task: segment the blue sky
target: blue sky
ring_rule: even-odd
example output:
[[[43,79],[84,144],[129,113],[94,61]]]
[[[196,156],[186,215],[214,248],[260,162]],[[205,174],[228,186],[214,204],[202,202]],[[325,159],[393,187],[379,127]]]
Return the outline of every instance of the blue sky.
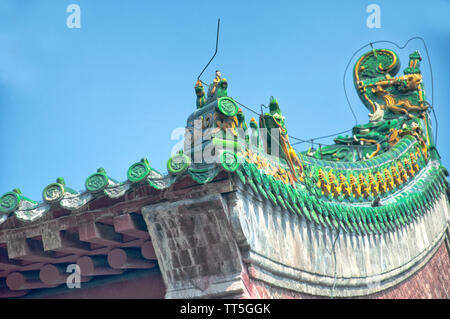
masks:
[[[85,179],[102,166],[111,177],[124,182],[128,167],[145,156],[153,167],[165,173],[167,160],[176,141],[171,140],[171,132],[178,127],[184,127],[187,116],[195,110],[194,86],[196,78],[210,58],[214,50],[217,19],[221,19],[219,53],[201,78],[210,83],[217,68],[229,82],[228,94],[242,103],[258,110],[261,103],[268,104],[270,95],[276,97],[285,116],[289,134],[304,139],[350,129],[355,124],[345,98],[342,82],[344,70],[352,54],[369,41],[388,40],[403,44],[412,36],[422,36],[427,44],[432,64],[434,83],[434,104],[439,123],[438,148],[445,166],[450,168],[450,105],[450,74],[450,0],[418,1],[413,0],[393,1],[139,1],[69,0],[15,1],[1,0],[0,8],[0,195],[18,186],[26,196],[41,202],[43,188],[60,176],[64,177],[68,186],[83,191]],[[431,80],[424,49],[420,41],[413,41],[403,50],[398,50],[403,70],[408,61],[408,54],[417,49],[423,54],[422,68],[428,99],[431,103]],[[348,72],[346,81],[348,93],[359,123],[367,123],[369,113],[358,98]],[[381,29],[370,29],[366,26],[367,6],[373,2],[381,7]],[[81,7],[81,29],[68,29],[66,7],[73,3]],[[245,111],[247,123],[253,114]],[[332,139],[324,139],[322,143],[332,143]],[[307,145],[299,145],[298,150],[304,150]]]

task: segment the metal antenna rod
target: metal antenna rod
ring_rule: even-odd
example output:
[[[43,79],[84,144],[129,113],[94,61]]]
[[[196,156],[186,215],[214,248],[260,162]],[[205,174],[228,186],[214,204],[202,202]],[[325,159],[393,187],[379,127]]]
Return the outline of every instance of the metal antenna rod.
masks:
[[[214,58],[216,56],[218,49],[219,32],[220,26],[220,17],[218,20],[217,29],[216,46],[214,55],[212,57],[208,63],[204,68],[197,78],[197,80],[199,80],[201,76],[206,69]]]

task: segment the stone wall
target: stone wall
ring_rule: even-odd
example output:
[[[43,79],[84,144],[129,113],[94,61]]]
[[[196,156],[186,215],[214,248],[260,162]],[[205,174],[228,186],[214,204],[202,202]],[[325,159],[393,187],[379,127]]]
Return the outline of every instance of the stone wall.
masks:
[[[226,214],[226,204],[220,193],[198,199],[190,199],[169,203],[164,203],[148,206],[141,210],[155,245],[155,250],[167,289],[166,298],[187,298],[207,296],[212,297],[228,297],[234,294],[240,294],[244,287],[239,278],[242,269],[240,253],[232,234]]]

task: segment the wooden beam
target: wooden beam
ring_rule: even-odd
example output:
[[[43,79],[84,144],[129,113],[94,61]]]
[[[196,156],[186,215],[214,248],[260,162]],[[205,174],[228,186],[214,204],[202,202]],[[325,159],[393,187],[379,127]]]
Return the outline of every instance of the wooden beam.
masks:
[[[144,220],[142,216],[138,214],[134,213],[129,213],[131,214],[126,214],[118,216],[113,219],[115,231],[130,236],[137,238],[148,238],[149,234]]]
[[[52,285],[65,283],[68,274],[63,272],[65,267],[64,265],[57,265],[47,264],[41,268],[39,273],[39,277],[41,281],[47,284],[52,284]]]
[[[27,294],[28,294],[29,290],[19,290],[13,291],[7,288],[3,288],[5,289],[0,289],[0,299],[11,298],[23,297],[24,296]]]
[[[8,275],[6,279],[6,284],[10,290],[24,290],[31,289],[48,288],[52,288],[57,286],[55,285],[49,285],[44,283],[39,280],[39,271],[30,271],[28,272],[23,272],[21,273],[17,272],[13,272]]]
[[[9,271],[14,270],[20,268],[22,264],[20,261],[12,259],[9,259],[8,256],[7,249],[0,247],[0,270],[5,270]]]
[[[6,284],[6,279],[4,278],[0,278],[0,299],[7,298],[21,297],[25,295],[30,291],[27,290],[19,290],[13,291],[8,288]]]
[[[130,268],[137,269],[141,269],[152,268],[156,266],[156,263],[148,260],[143,259],[142,255],[139,248],[131,248],[123,249],[118,248],[111,250],[108,254],[108,262],[111,267],[117,269],[126,269]]]
[[[14,270],[8,270],[0,271],[0,277],[5,277],[9,274],[15,271],[18,272],[35,270],[39,270],[45,263],[41,262],[34,262],[20,267]]]
[[[115,246],[122,243],[122,234],[116,233],[113,226],[107,225],[93,221],[88,221],[79,225],[78,232],[79,230],[79,237],[81,241],[89,242],[94,244],[106,246]]]
[[[51,285],[57,285],[66,283],[68,277],[71,273],[66,272],[67,264],[47,264],[40,269],[39,276],[40,280],[45,283]],[[80,282],[84,282],[89,281],[91,277],[82,276],[80,272]]]
[[[27,238],[10,238],[7,242],[7,250],[9,259],[19,259],[34,262],[52,262],[56,260],[53,254],[44,251],[43,246],[41,241]]]
[[[63,230],[58,230],[52,231],[46,230],[42,230],[42,239],[43,247],[45,251],[55,251],[68,254],[74,254],[81,255],[85,254],[90,251],[90,246],[88,243],[80,241],[78,238],[78,234],[73,234]]]
[[[206,196],[212,194],[227,193],[236,189],[232,182],[228,177],[227,179],[220,180],[200,185],[196,184],[195,186],[176,190],[169,188],[161,190],[160,198],[169,200],[174,201],[178,200],[183,199],[195,198],[201,196]]]
[[[108,261],[106,256],[101,255],[99,256],[85,256],[81,257],[77,260],[77,264],[79,265],[82,276],[87,276],[108,275],[114,275],[121,274],[125,271],[121,269],[113,269],[109,266]]]
[[[19,272],[26,271],[37,270],[41,269],[44,265],[50,262],[55,263],[75,263],[79,257],[79,255],[66,255],[68,256],[64,256],[56,258],[51,258],[50,261],[29,262],[25,260],[18,260],[19,264],[17,269],[12,270],[8,270],[0,271],[0,277],[5,277],[10,273],[13,271],[21,271]],[[107,248],[104,248],[104,254],[107,254],[108,250]]]
[[[143,243],[141,247],[141,252],[142,256],[146,259],[155,260],[157,259],[155,251],[153,245],[151,241],[147,241]]]

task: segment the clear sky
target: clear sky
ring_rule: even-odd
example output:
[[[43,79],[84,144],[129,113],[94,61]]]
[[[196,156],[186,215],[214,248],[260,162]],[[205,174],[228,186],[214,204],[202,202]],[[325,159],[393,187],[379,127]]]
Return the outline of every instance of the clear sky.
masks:
[[[177,140],[170,140],[174,128],[184,127],[189,114],[195,110],[194,84],[197,77],[214,52],[217,18],[221,19],[219,52],[201,79],[210,83],[217,68],[228,81],[228,94],[244,104],[258,110],[261,103],[268,104],[270,95],[278,99],[290,135],[306,139],[349,129],[355,124],[345,98],[342,81],[345,68],[353,53],[369,41],[390,40],[402,45],[412,36],[421,36],[426,40],[431,59],[434,81],[434,103],[438,121],[438,149],[446,167],[450,169],[450,74],[450,0],[427,1],[419,0],[385,1],[158,1],[55,0],[26,1],[0,0],[0,195],[18,186],[27,197],[41,201],[43,188],[60,176],[65,178],[66,184],[76,190],[84,190],[84,180],[102,166],[112,178],[125,182],[128,167],[146,156],[154,169],[166,173],[166,163]],[[408,61],[408,54],[418,49],[424,58],[421,65],[428,99],[431,103],[431,76],[422,42],[413,41],[403,51],[387,44],[399,54],[403,70]],[[350,71],[347,75],[347,91],[360,124],[368,122],[368,112],[355,94]],[[381,8],[381,28],[368,28],[366,7],[373,2]],[[77,3],[81,9],[81,28],[68,29],[66,7]],[[245,111],[247,123],[253,114]],[[301,151],[308,147],[302,143],[297,149]],[[332,144],[331,138],[320,142]]]

